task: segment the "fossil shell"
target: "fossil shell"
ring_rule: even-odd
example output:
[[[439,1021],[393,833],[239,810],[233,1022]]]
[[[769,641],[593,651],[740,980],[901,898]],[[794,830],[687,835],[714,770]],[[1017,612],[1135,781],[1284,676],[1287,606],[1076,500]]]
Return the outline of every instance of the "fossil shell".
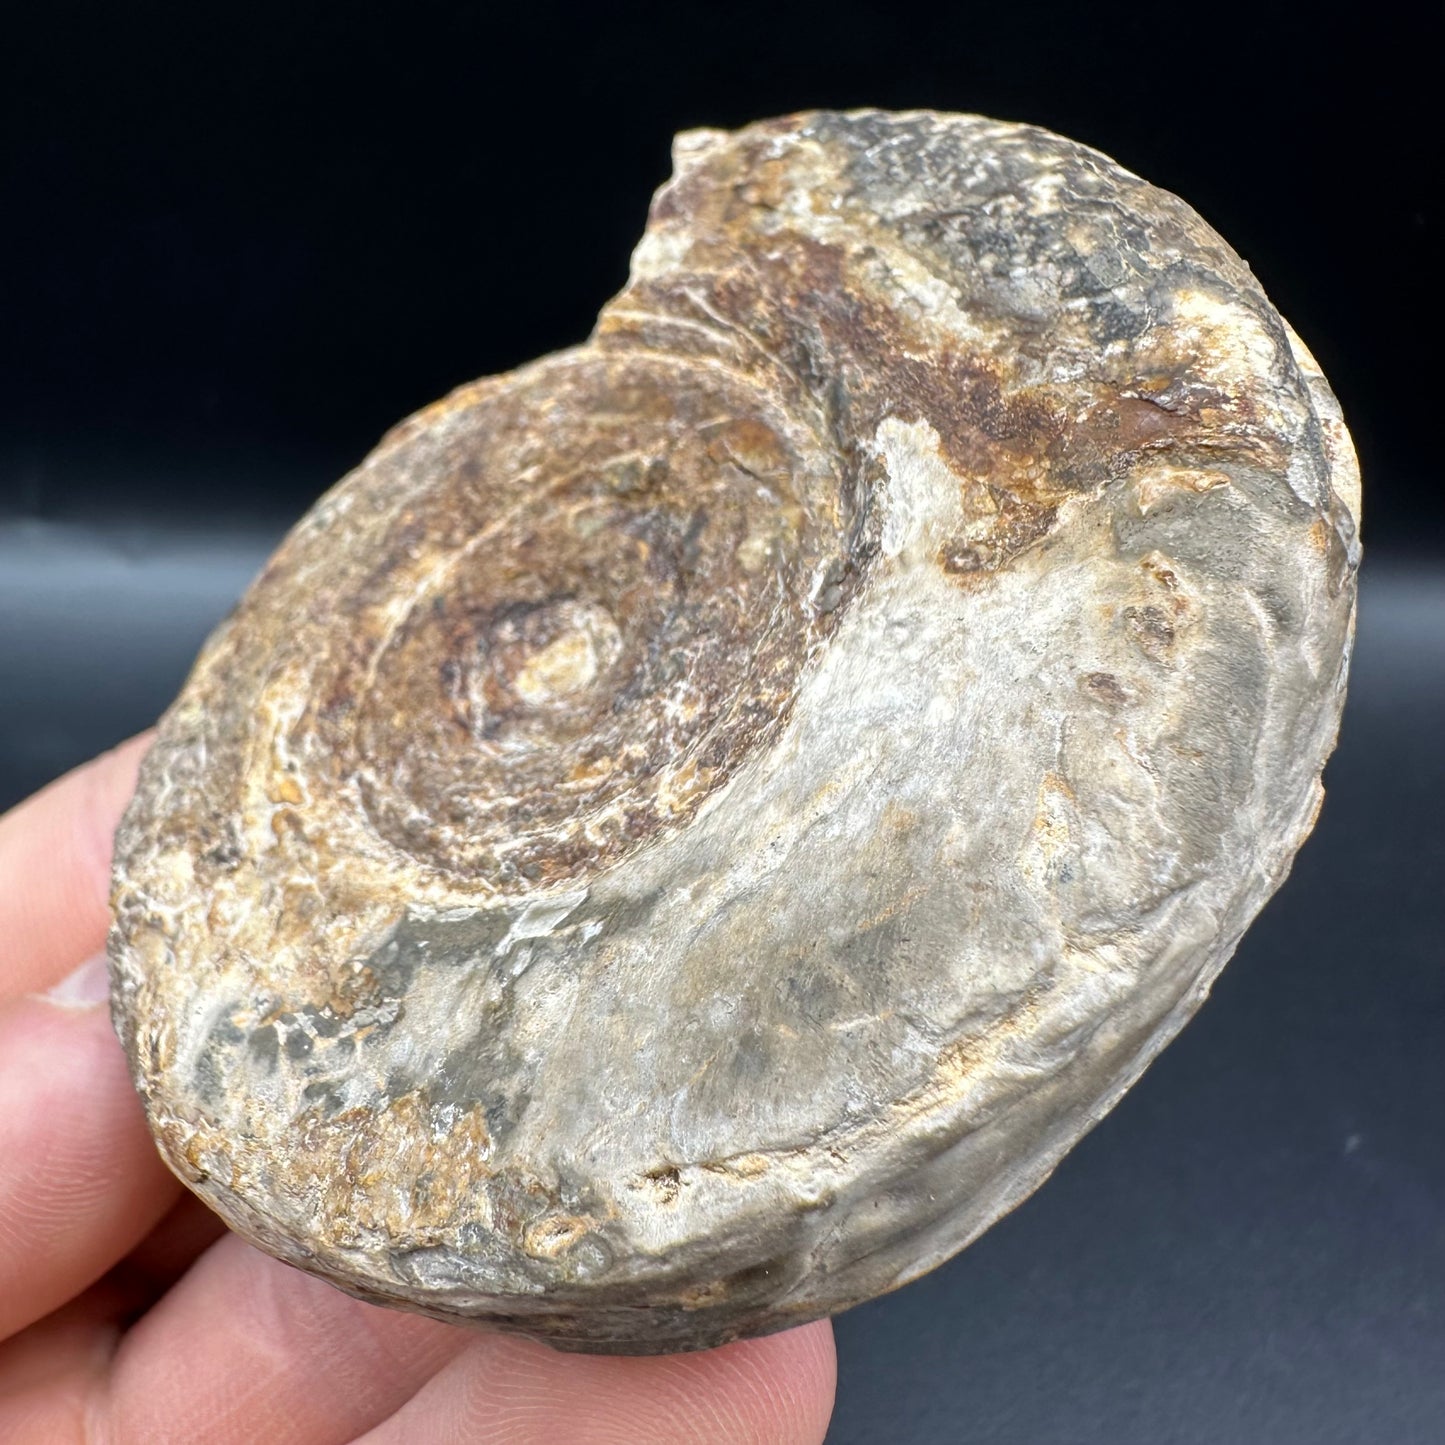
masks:
[[[1235,254],[1186,206],[1086,148],[1043,131],[969,116],[817,113],[681,137],[625,286],[585,345],[467,387],[402,424],[300,523],[205,650],[163,725],[118,838],[112,945],[115,1016],[162,1152],[188,1185],[258,1245],[367,1299],[524,1330],[576,1349],[647,1352],[706,1346],[812,1319],[903,1283],[950,1256],[1033,1190],[1192,1013],[1312,825],[1341,706],[1353,615],[1358,475],[1339,411],[1317,367]]]

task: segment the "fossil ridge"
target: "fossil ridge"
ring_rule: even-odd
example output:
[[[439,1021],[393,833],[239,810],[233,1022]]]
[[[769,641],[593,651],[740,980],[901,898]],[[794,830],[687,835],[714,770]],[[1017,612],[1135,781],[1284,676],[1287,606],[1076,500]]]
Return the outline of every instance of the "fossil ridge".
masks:
[[[466,387],[400,425],[302,520],[207,647],[162,725],[117,840],[111,951],[115,1019],[162,1154],[189,1186],[257,1245],[368,1300],[525,1331],[574,1349],[645,1352],[703,1347],[817,1318],[905,1282],[950,1256],[1033,1190],[1190,1016],[1312,826],[1342,701],[1353,617],[1360,484],[1348,436],[1321,372],[1237,256],[1187,206],[1085,147],[1037,129],[964,115],[815,113],[680,138],[627,281],[585,345]]]

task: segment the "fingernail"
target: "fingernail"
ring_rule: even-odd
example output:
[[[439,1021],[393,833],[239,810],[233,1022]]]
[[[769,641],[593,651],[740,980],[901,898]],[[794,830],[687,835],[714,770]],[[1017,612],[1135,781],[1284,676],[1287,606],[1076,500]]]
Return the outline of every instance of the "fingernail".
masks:
[[[97,953],[42,995],[47,1001],[66,1008],[88,1009],[107,1002],[109,997],[108,963],[105,953]]]

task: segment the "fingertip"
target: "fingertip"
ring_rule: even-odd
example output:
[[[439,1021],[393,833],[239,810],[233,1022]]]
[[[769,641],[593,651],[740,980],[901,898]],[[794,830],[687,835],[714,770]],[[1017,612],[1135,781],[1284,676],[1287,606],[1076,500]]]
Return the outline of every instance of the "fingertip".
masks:
[[[42,1001],[62,1008],[81,1010],[97,1008],[109,1000],[109,977],[108,962],[105,953],[96,953],[37,997]]]
[[[695,1358],[716,1374],[724,1404],[716,1438],[796,1445],[821,1445],[831,1420],[836,1388],[836,1357],[831,1322],[824,1320],[761,1338],[739,1342]]]
[[[695,1354],[641,1357],[565,1354],[529,1338],[483,1333],[398,1412],[364,1438],[364,1445],[404,1445],[422,1437],[437,1445],[548,1445],[563,1440],[605,1445],[821,1445],[831,1417],[835,1383],[835,1359],[831,1326],[825,1321]]]
[[[772,1366],[788,1389],[795,1423],[795,1439],[802,1445],[822,1445],[830,1424],[836,1399],[837,1367],[835,1337],[831,1320],[823,1319],[768,1338],[775,1342]]]
[[[757,1339],[743,1341],[695,1358],[717,1373],[718,1392],[724,1401],[715,1438],[784,1445],[821,1445],[831,1420],[836,1388],[836,1357],[831,1322],[824,1320]],[[705,1436],[710,1445],[715,1436]]]

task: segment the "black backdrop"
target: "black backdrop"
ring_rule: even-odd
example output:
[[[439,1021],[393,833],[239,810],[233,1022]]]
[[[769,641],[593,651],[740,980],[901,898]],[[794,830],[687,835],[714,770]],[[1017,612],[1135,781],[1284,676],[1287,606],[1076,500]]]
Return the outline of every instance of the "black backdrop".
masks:
[[[220,480],[237,501],[294,510],[357,459],[393,420],[456,384],[583,338],[602,300],[619,287],[652,190],[667,175],[670,134],[693,124],[727,125],[814,105],[960,108],[1043,124],[1091,144],[1191,202],[1240,250],[1319,358],[1352,419],[1371,487],[1370,533],[1377,543],[1441,541],[1445,506],[1429,448],[1438,413],[1431,347],[1441,314],[1426,263],[1438,233],[1440,38],[1409,4],[1108,6],[1035,4],[597,5],[570,13],[545,4],[79,4],[60,1],[12,18],[3,39],[3,472],[6,502],[43,509],[150,502],[212,510]]]
[[[1355,687],[1320,829],[1200,1019],[1034,1200],[928,1281],[840,1320],[842,1386],[834,1442],[1424,1441],[1445,1439],[1441,1020],[1441,705],[1445,700],[1445,512],[1436,453],[1440,142],[1436,114],[1442,41],[1434,6],[738,5],[248,5],[61,3],[9,15],[0,50],[0,805],[155,716],[179,681],[190,653],[288,523],[402,415],[461,382],[579,340],[621,280],[674,131],[819,105],[959,108],[1041,123],[1090,143],[1190,201],[1237,247],[1319,358],[1341,398],[1365,464],[1368,556]]]

